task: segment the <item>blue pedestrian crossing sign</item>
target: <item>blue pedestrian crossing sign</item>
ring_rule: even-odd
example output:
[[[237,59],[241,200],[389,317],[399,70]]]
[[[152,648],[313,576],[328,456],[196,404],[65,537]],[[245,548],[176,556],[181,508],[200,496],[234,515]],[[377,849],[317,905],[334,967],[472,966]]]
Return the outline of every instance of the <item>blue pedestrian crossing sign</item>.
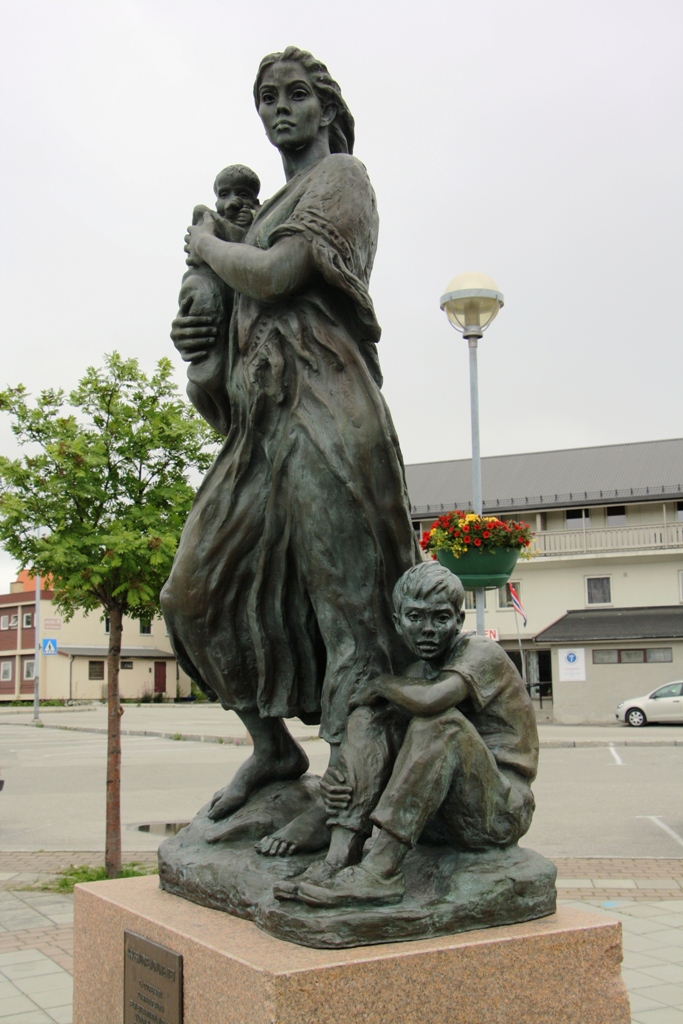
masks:
[[[56,655],[58,652],[58,647],[57,640],[53,638],[46,638],[42,640],[42,655]]]

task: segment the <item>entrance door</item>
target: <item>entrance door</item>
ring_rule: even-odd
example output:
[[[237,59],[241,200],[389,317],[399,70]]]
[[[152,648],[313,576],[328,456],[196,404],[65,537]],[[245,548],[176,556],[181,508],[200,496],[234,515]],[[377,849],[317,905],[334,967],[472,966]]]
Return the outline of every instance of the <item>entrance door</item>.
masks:
[[[154,662],[154,690],[155,694],[165,694],[166,690],[166,661]]]

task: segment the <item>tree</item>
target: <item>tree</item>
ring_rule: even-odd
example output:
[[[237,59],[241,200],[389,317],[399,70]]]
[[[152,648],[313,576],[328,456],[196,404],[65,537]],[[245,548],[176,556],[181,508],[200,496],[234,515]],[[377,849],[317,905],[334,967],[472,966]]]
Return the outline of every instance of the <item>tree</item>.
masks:
[[[160,360],[150,378],[143,373],[135,359],[126,360],[116,353],[107,356],[103,369],[90,368],[68,399],[62,390],[45,389],[31,406],[27,390],[21,385],[0,392],[0,409],[11,414],[13,432],[26,452],[20,459],[0,458],[0,542],[19,563],[33,573],[51,577],[55,603],[68,620],[76,610],[99,610],[110,619],[108,658],[108,734],[105,865],[108,878],[118,875],[121,863],[120,786],[121,743],[119,677],[123,616],[145,621],[160,612],[159,594],[170,570],[180,533],[194,496],[187,472],[208,469],[217,436],[178,394],[169,359]],[[36,537],[37,527],[48,527],[48,537]]]

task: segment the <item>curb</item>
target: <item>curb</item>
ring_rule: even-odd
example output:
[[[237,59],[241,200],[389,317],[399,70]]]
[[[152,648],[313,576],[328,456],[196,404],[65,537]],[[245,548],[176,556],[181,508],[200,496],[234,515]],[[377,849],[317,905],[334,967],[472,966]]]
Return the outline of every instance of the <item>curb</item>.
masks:
[[[179,741],[190,741],[206,743],[215,743],[223,745],[249,746],[253,745],[245,737],[236,737],[193,734],[148,730],[125,729],[121,728],[121,736],[145,736],[169,739]],[[85,727],[69,725],[43,724],[40,728],[107,735],[107,728],[99,727]],[[318,736],[298,736],[297,742],[305,742],[318,739]],[[33,722],[13,723],[28,728],[35,728]]]
[[[546,740],[540,742],[540,749],[567,748],[628,747],[683,747],[683,738],[679,739],[624,740]],[[121,736],[147,736],[182,741],[188,741],[243,746],[251,745],[245,737],[230,737],[150,730],[122,729]],[[69,725],[43,724],[41,728],[100,734],[107,734],[107,728]],[[307,742],[318,740],[319,736],[298,736],[296,742]],[[31,722],[11,723],[29,728],[36,726]]]

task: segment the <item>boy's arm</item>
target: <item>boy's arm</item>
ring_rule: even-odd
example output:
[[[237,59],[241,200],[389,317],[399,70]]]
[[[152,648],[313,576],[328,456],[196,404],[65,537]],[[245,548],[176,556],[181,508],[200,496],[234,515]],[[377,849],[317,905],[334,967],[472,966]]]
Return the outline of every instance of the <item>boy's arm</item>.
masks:
[[[464,678],[454,670],[441,673],[434,683],[416,683],[412,678],[381,675],[364,684],[354,698],[353,704],[372,704],[378,699],[384,699],[413,715],[420,717],[428,717],[442,712],[458,705],[469,695]]]

